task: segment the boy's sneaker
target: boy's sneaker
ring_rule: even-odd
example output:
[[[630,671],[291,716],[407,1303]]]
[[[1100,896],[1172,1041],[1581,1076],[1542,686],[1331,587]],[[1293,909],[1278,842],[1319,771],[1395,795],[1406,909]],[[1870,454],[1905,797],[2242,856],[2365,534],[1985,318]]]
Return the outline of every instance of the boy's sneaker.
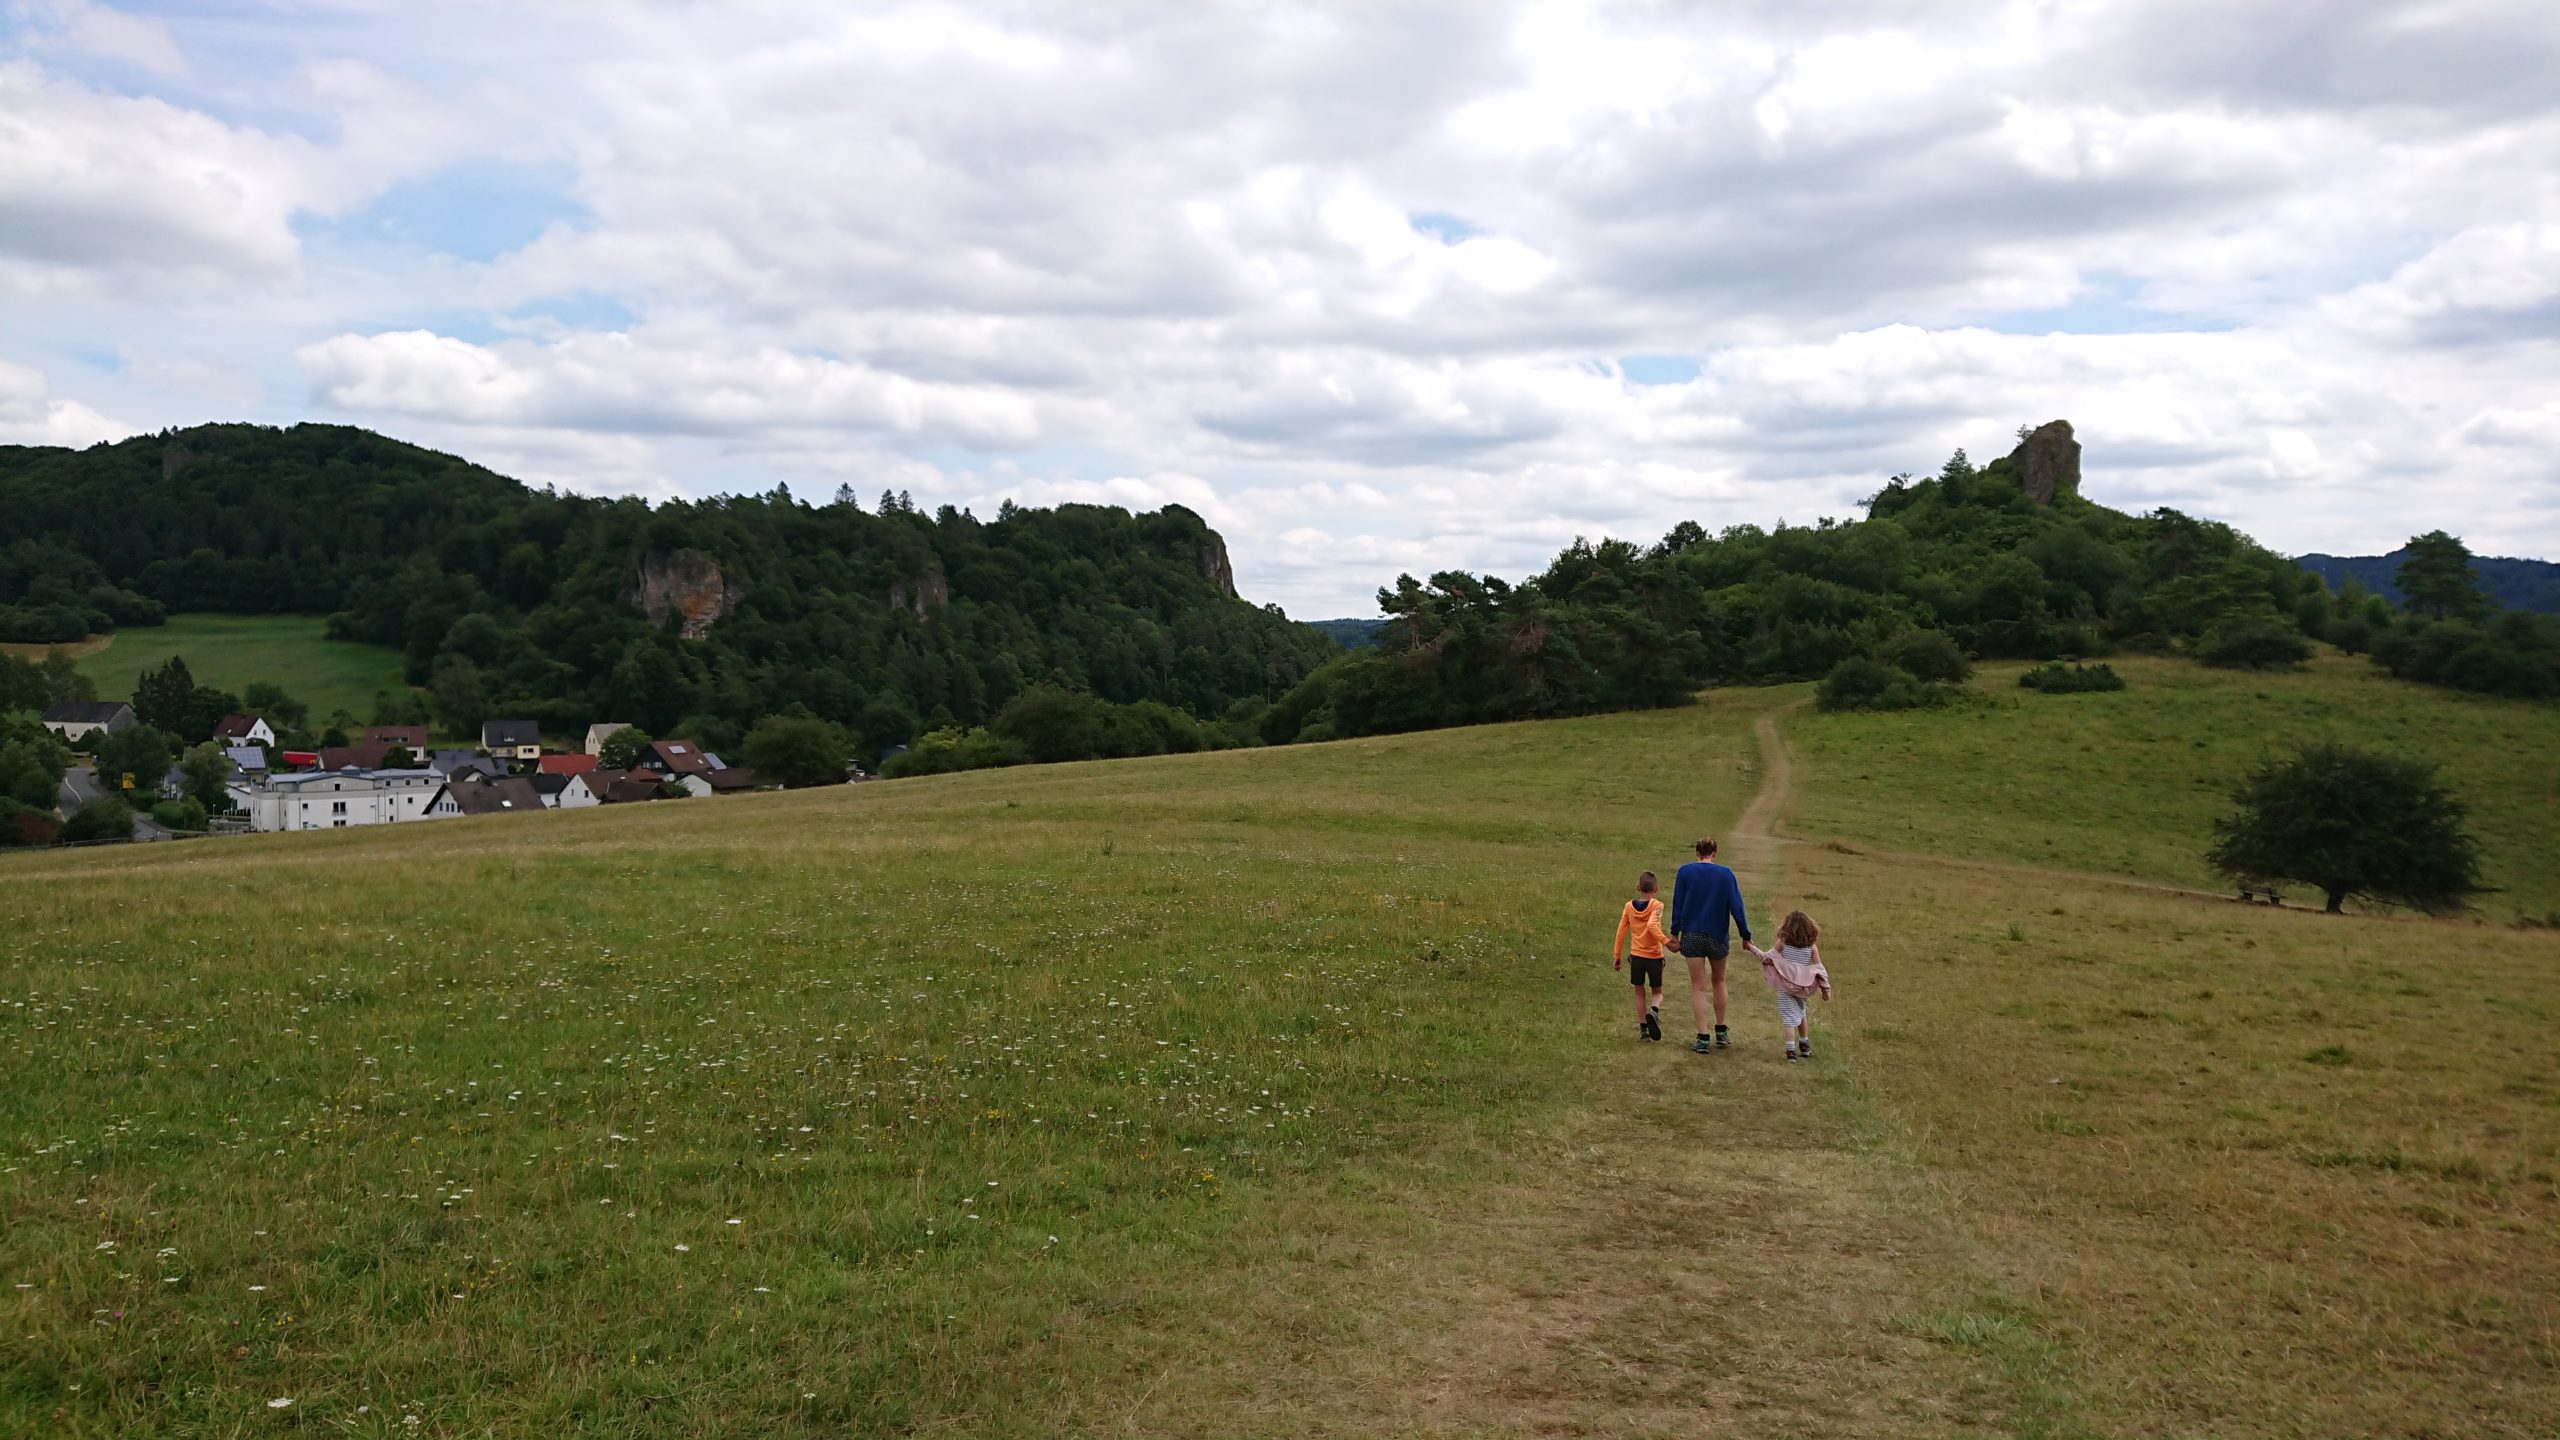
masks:
[[[1649,1012],[1640,1025],[1640,1031],[1642,1038],[1648,1041],[1658,1041],[1662,1038],[1657,1014]]]
[[[1714,1042],[1717,1048],[1727,1048],[1729,1044],[1729,1037],[1727,1027],[1721,1023],[1715,1027],[1714,1036]]]
[[[1697,1036],[1692,1048],[1694,1053],[1706,1054],[1711,1052],[1715,1046],[1709,1034],[1701,1033]]]

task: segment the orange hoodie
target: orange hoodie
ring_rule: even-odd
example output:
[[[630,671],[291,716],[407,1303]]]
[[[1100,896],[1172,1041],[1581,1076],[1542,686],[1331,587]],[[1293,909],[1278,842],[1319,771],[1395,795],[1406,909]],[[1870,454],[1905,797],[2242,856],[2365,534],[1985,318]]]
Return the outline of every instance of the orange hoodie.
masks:
[[[1632,933],[1632,955],[1644,959],[1661,958],[1670,942],[1662,927],[1665,908],[1657,896],[1643,901],[1630,901],[1624,906],[1613,944],[1613,957],[1623,948],[1627,947]]]

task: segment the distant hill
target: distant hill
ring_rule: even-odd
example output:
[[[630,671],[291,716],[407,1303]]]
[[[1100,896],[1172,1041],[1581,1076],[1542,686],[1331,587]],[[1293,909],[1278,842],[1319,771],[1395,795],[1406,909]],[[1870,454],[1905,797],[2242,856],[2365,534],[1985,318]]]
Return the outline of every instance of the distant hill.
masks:
[[[398,649],[407,682],[427,687],[440,723],[463,734],[489,716],[536,719],[547,734],[579,734],[596,719],[628,720],[662,736],[675,727],[722,749],[765,715],[797,708],[848,727],[870,753],[946,727],[983,725],[1025,690],[1051,683],[1123,706],[1169,707],[1205,721],[1282,695],[1334,652],[1318,635],[1236,594],[1224,541],[1195,513],[1175,505],[1144,515],[1104,506],[1014,507],[985,520],[947,506],[926,515],[902,492],[866,508],[842,488],[831,504],[808,505],[782,491],[655,504],[538,490],[466,461],[353,427],[225,425],[167,432],[89,448],[0,447],[0,638],[44,643],[190,613],[327,615],[329,635]],[[1164,745],[1135,734],[1113,739],[1121,754]]]
[[[2472,563],[2482,591],[2506,608],[2560,615],[2560,563],[2526,558],[2475,557]],[[2341,557],[2315,553],[2298,557],[2297,563],[2322,577],[2333,590],[2351,573],[2365,589],[2399,604],[2402,598],[2396,583],[2396,573],[2406,554],[2405,550],[2381,556]]]
[[[1324,634],[1346,649],[1355,650],[1372,647],[1377,643],[1379,634],[1390,621],[1383,617],[1368,619],[1334,619],[1307,622],[1310,627]]]

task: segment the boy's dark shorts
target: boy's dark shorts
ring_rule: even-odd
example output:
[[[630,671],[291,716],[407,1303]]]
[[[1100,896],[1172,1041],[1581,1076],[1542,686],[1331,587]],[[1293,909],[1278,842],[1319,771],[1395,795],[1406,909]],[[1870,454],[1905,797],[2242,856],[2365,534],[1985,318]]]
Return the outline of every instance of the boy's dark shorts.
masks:
[[[1688,932],[1681,935],[1680,946],[1682,956],[1690,958],[1706,958],[1716,961],[1723,961],[1730,955],[1729,943],[1698,932]]]
[[[1632,983],[1638,987],[1662,988],[1664,972],[1664,957],[1645,957],[1629,955],[1629,969]]]

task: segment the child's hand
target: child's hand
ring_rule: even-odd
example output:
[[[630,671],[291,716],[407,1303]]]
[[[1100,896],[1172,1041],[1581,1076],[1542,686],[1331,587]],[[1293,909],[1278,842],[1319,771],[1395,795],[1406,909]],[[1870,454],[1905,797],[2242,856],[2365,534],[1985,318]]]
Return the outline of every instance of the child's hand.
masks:
[[[1619,970],[1623,968],[1623,957],[1613,957],[1612,965],[1613,971]]]

